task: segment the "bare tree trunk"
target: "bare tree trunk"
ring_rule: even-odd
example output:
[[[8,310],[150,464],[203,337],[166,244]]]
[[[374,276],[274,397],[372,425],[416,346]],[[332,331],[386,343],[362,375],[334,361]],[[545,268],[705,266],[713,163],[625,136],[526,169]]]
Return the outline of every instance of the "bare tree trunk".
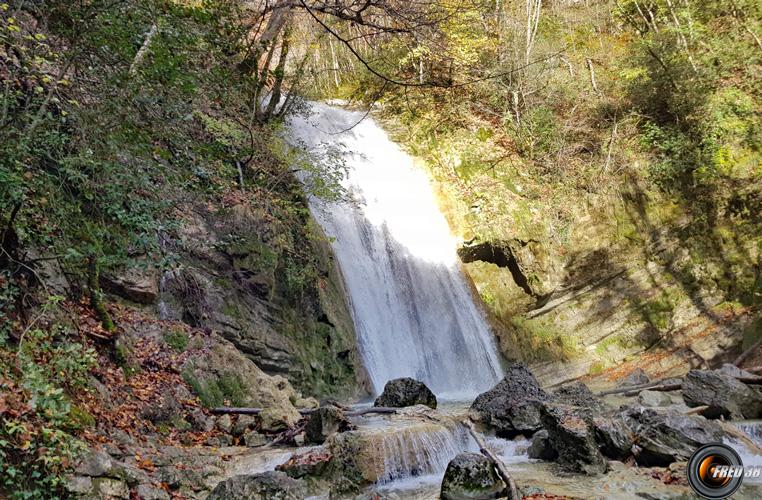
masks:
[[[540,17],[542,0],[526,0],[526,14],[527,18],[526,33],[525,62],[528,65],[530,61],[531,53],[536,36]]]
[[[137,72],[137,69],[146,55],[149,49],[151,43],[154,37],[158,32],[158,27],[157,23],[154,23],[148,32],[142,45],[138,51],[129,69],[130,76],[134,76]]]
[[[669,9],[675,25],[679,40],[685,51],[688,59],[694,72],[698,72],[697,67],[691,55],[687,40],[682,32],[682,27],[675,10],[671,0],[666,0]]]

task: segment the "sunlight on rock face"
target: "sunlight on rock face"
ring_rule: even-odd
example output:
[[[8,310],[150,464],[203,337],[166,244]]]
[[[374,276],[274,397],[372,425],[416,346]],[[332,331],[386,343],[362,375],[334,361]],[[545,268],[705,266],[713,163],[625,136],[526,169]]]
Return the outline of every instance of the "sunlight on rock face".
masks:
[[[312,116],[291,118],[290,136],[313,148],[340,144],[350,172],[344,183],[360,204],[327,204],[315,199],[311,203],[313,213],[327,234],[335,239],[333,246],[347,285],[361,353],[375,393],[379,393],[389,379],[407,376],[423,381],[441,397],[458,398],[471,396],[492,386],[499,377],[500,365],[494,342],[481,312],[475,305],[468,286],[458,266],[454,238],[438,207],[426,175],[414,166],[413,159],[401,150],[371,118],[363,118],[363,113],[346,111],[321,104],[312,104]]]

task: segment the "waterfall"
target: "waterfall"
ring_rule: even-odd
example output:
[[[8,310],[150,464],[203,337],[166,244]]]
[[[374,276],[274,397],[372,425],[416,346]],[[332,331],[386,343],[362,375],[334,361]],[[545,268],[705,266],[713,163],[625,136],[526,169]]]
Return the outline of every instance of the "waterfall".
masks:
[[[313,214],[328,236],[333,238],[333,250],[344,277],[357,334],[358,348],[375,392],[379,393],[389,379],[407,376],[423,381],[439,396],[452,399],[469,397],[494,385],[501,373],[499,357],[482,312],[475,305],[456,254],[456,241],[438,207],[426,174],[415,166],[412,158],[401,150],[371,118],[363,118],[363,114],[313,102],[310,116],[296,116],[289,121],[290,137],[316,151],[339,148],[349,170],[344,185],[359,203],[327,203],[313,198],[310,203]]]

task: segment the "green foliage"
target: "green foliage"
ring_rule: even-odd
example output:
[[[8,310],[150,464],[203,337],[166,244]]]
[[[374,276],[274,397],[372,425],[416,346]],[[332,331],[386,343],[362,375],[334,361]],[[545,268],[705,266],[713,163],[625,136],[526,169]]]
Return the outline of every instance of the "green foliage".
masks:
[[[175,351],[182,352],[186,350],[188,346],[189,342],[189,337],[184,331],[180,330],[174,330],[164,334],[164,340],[168,346],[175,350]]]
[[[7,491],[11,498],[29,499],[44,498],[60,498],[65,474],[86,446],[73,435],[81,427],[94,425],[93,417],[71,403],[70,395],[86,388],[88,371],[95,365],[95,354],[93,350],[69,339],[69,333],[57,326],[47,330],[35,329],[27,331],[15,352],[0,351],[0,396],[3,418],[0,425],[0,491]]]
[[[211,408],[227,404],[235,406],[243,406],[246,393],[243,384],[236,374],[228,373],[223,373],[218,379],[208,380],[200,380],[193,375],[190,371],[186,371],[182,374],[184,379],[198,396],[205,407]]]

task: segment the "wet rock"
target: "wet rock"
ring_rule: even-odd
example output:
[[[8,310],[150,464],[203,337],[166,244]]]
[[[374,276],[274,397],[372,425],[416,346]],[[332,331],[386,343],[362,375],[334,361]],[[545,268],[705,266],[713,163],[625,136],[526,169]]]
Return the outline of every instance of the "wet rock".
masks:
[[[567,471],[589,474],[605,473],[607,467],[607,463],[600,451],[594,438],[594,429],[590,413],[580,408],[557,403],[544,403],[541,409],[541,421],[548,434],[551,445],[558,452],[558,464]]]
[[[531,443],[527,451],[529,459],[537,459],[547,461],[553,461],[558,457],[558,453],[552,445],[547,431],[543,429],[535,433],[532,438]]]
[[[585,408],[594,409],[600,411],[604,410],[606,406],[603,401],[596,396],[584,383],[578,382],[563,387],[554,392],[553,396],[556,401],[563,404]]]
[[[634,439],[633,435],[620,414],[616,414],[611,416],[597,416],[593,417],[594,436],[600,450],[605,457],[616,460],[623,460],[630,456]]]
[[[754,419],[762,416],[762,395],[757,388],[749,387],[731,376],[715,371],[691,370],[684,379],[682,388],[684,401],[688,406],[695,407],[705,405],[710,407],[701,413],[708,418]]]
[[[639,385],[649,383],[650,379],[644,371],[640,368],[637,368],[628,375],[618,379],[616,383],[617,387],[625,387]]]
[[[505,485],[496,472],[494,462],[488,458],[476,453],[461,453],[450,461],[445,472],[441,487],[441,499],[446,500],[484,500],[505,497]]]
[[[473,419],[493,427],[498,435],[512,437],[522,433],[533,433],[541,427],[540,416],[541,403],[551,398],[540,386],[537,380],[525,366],[519,363],[512,363],[507,367],[504,379],[491,389],[477,397],[471,406]]]
[[[436,397],[424,383],[408,377],[391,380],[387,382],[381,395],[374,401],[374,406],[379,407],[403,407],[421,404],[428,406],[435,409],[437,405]]]
[[[308,422],[305,428],[305,440],[310,443],[323,444],[328,437],[337,432],[343,432],[350,429],[352,426],[344,416],[342,410],[334,406],[327,406],[320,408],[310,415]]]
[[[301,500],[307,496],[307,492],[303,482],[279,471],[272,471],[259,474],[235,476],[220,483],[215,487],[206,500],[247,500],[251,499],[274,500]]]
[[[114,463],[111,457],[103,450],[96,449],[90,451],[82,460],[75,470],[75,472],[79,475],[95,477],[102,476],[107,476],[111,474],[114,468]]]
[[[316,449],[303,454],[295,454],[286,462],[276,467],[276,470],[282,471],[294,478],[312,477],[324,475],[331,461],[331,455],[327,453],[322,449]]]
[[[650,466],[666,466],[673,462],[687,460],[699,446],[710,443],[723,441],[724,433],[719,425],[700,416],[688,415],[669,411],[665,412],[639,406],[625,408],[622,414],[625,423],[635,438],[636,444],[633,448],[633,453],[639,465]]]
[[[645,390],[640,392],[638,399],[640,405],[648,407],[665,407],[673,404],[671,397],[665,392]]]

